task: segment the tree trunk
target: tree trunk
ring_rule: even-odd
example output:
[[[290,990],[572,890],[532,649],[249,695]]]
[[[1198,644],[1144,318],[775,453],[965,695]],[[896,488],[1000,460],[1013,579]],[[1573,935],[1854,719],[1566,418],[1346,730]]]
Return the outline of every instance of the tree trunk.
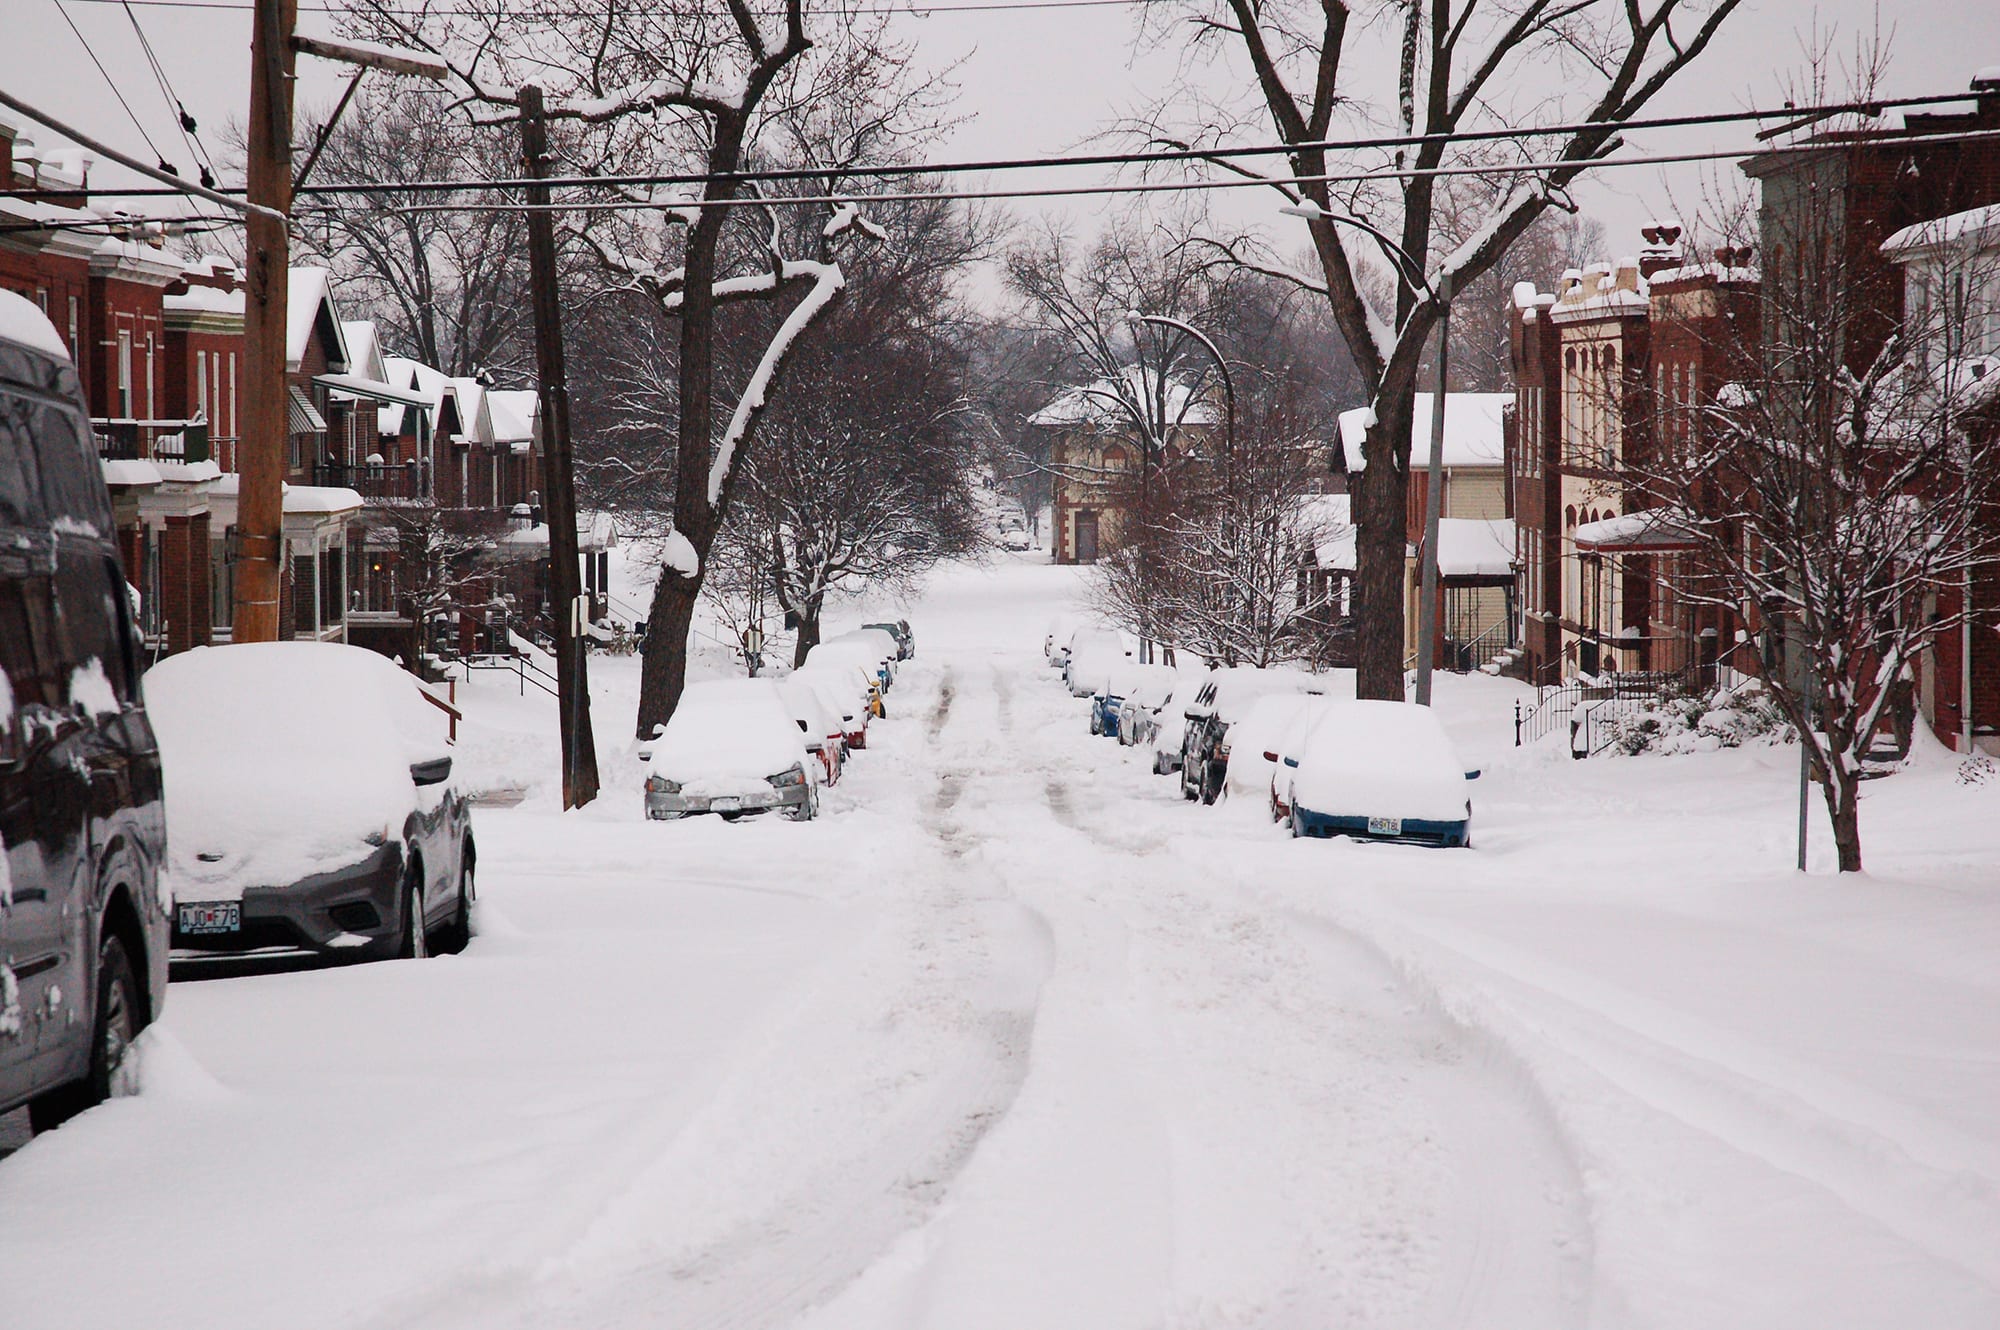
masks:
[[[663,566],[656,583],[642,646],[640,698],[636,721],[636,738],[651,738],[654,727],[669,720],[686,684],[687,646],[701,584]]]
[[[1386,385],[1376,401],[1377,424],[1367,441],[1368,463],[1360,473],[1351,477],[1352,519],[1357,529],[1356,568],[1352,594],[1358,699],[1401,701],[1405,699],[1404,632],[1407,502],[1407,468],[1387,463],[1389,457],[1408,459],[1413,389],[1393,390]]]
[[[1830,774],[1823,787],[1830,818],[1838,859],[1838,871],[1843,873],[1863,871],[1858,816],[1859,776],[1857,772],[1836,771]]]
[[[812,595],[796,611],[798,623],[793,665],[794,669],[802,667],[809,651],[821,641],[821,619],[823,599],[820,595]]]

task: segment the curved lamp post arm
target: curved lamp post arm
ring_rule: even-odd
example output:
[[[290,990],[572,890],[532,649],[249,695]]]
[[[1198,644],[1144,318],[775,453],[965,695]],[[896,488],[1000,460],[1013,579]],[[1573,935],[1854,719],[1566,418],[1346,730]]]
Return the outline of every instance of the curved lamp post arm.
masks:
[[[1215,362],[1224,387],[1226,416],[1225,437],[1225,451],[1232,455],[1236,422],[1236,404],[1232,378],[1226,360],[1213,340],[1191,324],[1168,316],[1147,314],[1134,310],[1127,313],[1127,321],[1134,323],[1150,323],[1171,328],[1199,342]]]

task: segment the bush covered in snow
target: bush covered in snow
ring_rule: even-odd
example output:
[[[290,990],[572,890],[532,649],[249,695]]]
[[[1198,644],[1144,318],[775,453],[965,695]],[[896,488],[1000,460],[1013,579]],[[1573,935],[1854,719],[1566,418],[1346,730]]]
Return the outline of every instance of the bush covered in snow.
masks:
[[[1758,680],[1750,680],[1736,685],[1700,692],[1672,689],[1613,722],[1613,748],[1626,754],[1703,752],[1755,743],[1789,743],[1795,740],[1791,727]]]

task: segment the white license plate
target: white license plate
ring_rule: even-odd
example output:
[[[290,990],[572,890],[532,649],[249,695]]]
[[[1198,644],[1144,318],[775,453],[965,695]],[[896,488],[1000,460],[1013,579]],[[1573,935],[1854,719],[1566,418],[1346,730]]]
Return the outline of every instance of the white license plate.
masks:
[[[739,811],[743,805],[740,797],[717,797],[711,801],[711,810],[718,812],[724,812]]]
[[[1367,824],[1368,833],[1372,835],[1397,836],[1402,835],[1402,822],[1401,818],[1369,817]]]
[[[241,927],[241,906],[239,902],[179,904],[177,908],[178,930],[185,935],[208,935],[240,932]]]

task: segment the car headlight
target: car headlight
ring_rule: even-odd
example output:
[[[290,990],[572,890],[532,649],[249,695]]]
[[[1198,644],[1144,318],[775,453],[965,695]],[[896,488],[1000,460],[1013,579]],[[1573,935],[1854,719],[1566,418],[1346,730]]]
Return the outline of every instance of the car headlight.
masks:
[[[805,782],[805,774],[803,768],[795,766],[789,770],[767,777],[768,782],[775,787],[784,788],[801,785]]]
[[[648,777],[645,783],[645,788],[648,793],[677,794],[681,792],[682,787],[679,782],[655,775]]]

